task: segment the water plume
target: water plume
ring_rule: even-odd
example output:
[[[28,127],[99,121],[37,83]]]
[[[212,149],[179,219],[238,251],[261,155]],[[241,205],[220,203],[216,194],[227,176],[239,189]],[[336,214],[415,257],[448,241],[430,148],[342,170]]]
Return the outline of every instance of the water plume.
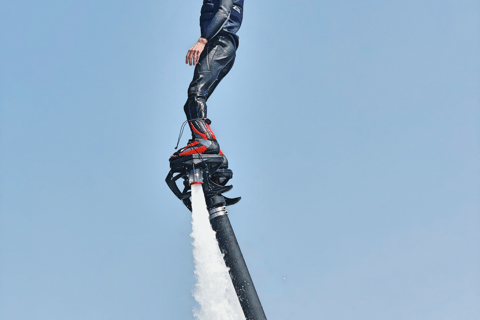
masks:
[[[194,274],[195,272],[196,283],[193,292],[193,296],[198,304],[198,308],[194,308],[193,315],[196,320],[244,320],[245,318],[236,294],[221,253],[219,249],[215,234],[210,225],[208,212],[206,206],[202,186],[200,185],[192,185],[192,232],[190,236],[193,238],[193,254],[195,267]]]

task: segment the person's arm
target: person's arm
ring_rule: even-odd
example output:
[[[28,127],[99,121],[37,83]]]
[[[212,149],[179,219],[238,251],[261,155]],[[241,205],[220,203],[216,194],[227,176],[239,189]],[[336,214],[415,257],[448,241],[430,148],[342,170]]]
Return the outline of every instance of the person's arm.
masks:
[[[219,8],[212,19],[209,25],[201,30],[201,37],[206,39],[209,41],[221,30],[227,21],[230,15],[231,11],[233,7],[233,0],[220,0]]]
[[[220,0],[219,8],[218,10],[212,19],[209,25],[201,30],[201,36],[195,45],[191,47],[187,53],[186,58],[186,64],[189,64],[190,66],[195,65],[198,63],[200,56],[204,49],[206,43],[214,37],[223,27],[227,21],[233,8],[233,0]]]

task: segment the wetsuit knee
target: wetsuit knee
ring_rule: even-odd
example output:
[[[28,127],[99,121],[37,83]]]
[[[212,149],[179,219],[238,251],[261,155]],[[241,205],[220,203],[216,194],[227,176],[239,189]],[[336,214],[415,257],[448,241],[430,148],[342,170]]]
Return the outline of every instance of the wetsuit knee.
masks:
[[[204,98],[200,96],[190,96],[184,106],[184,111],[188,120],[202,118],[206,118],[207,116],[207,109],[206,102],[205,98]]]

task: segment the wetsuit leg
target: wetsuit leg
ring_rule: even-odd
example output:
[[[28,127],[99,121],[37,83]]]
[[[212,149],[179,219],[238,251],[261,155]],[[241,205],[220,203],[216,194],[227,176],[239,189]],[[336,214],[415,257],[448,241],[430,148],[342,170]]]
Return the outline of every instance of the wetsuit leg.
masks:
[[[205,48],[200,57],[199,63],[196,65],[193,78],[188,90],[188,99],[184,107],[184,110],[188,120],[198,118],[207,118],[207,109],[206,102],[218,84],[228,73],[231,69],[234,63],[237,48],[229,36],[219,35],[206,44]]]

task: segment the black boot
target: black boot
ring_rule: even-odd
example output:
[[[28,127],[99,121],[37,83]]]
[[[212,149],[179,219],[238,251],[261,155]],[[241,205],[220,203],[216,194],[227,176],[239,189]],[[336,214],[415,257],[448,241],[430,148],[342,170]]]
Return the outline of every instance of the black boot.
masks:
[[[189,120],[189,124],[192,132],[192,138],[184,148],[182,148],[173,154],[171,157],[177,157],[186,156],[194,154],[220,154],[220,148],[215,136],[209,125],[211,122],[209,119],[205,118],[203,119],[199,119]]]

